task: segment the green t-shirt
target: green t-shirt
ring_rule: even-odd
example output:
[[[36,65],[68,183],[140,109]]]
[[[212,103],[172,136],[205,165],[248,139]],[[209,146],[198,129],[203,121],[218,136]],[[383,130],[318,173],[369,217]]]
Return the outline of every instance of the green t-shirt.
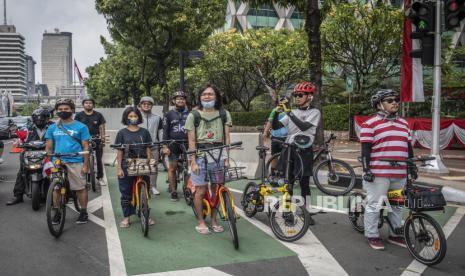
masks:
[[[210,120],[217,117],[215,120],[207,122],[201,119],[199,126],[197,129],[197,143],[216,142],[223,142],[223,130],[222,121],[220,116],[219,111],[210,112],[206,112],[199,110],[198,111],[203,119]],[[195,130],[194,121],[194,116],[192,112],[188,116],[185,125],[185,129],[189,131],[191,130]],[[226,125],[232,127],[232,119],[230,113],[226,111],[227,118]]]

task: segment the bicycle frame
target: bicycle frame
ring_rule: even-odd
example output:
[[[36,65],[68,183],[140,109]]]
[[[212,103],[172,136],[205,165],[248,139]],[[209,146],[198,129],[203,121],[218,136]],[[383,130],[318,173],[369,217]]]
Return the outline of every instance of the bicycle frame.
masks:
[[[135,207],[139,206],[140,200],[139,196],[140,184],[141,182],[145,182],[145,184],[147,184],[145,180],[143,180],[143,176],[137,176],[133,182],[132,187],[132,195],[131,204]],[[150,203],[148,193],[147,185],[145,185],[146,195],[147,203],[149,209],[150,207]]]

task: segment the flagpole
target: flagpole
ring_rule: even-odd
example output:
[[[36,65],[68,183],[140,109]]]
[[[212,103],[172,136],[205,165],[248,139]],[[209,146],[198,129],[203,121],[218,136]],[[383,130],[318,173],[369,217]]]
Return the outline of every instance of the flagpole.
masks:
[[[73,77],[74,93],[74,99],[75,103],[77,101],[76,92],[76,84],[75,79],[76,75],[75,77],[76,73],[76,63],[74,58],[73,60],[74,64],[73,65]]]
[[[436,10],[435,43],[434,72],[433,94],[433,101],[432,134],[432,138],[431,155],[435,157],[436,159],[428,162],[429,166],[425,168],[427,172],[441,174],[446,174],[450,172],[444,164],[440,155],[439,141],[440,135],[440,112],[441,90],[441,11],[442,11],[441,7],[442,1],[440,0],[436,0]]]

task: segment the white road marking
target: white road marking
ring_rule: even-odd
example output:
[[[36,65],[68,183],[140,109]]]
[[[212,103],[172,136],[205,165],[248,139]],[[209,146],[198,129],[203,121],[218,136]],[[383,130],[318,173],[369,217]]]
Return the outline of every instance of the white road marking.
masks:
[[[147,274],[135,275],[138,276],[162,276],[160,275],[167,276],[182,276],[186,275],[193,276],[203,276],[207,275],[222,276],[231,276],[231,274],[228,274],[224,272],[217,270],[211,267],[200,267],[202,268],[197,268],[185,270],[172,271]]]
[[[90,201],[88,203],[87,209],[89,213],[92,213],[96,211],[101,208],[102,208],[102,196],[99,196]]]
[[[465,207],[458,207],[455,212],[444,226],[443,229],[444,234],[446,238],[447,239],[455,229],[465,214]],[[401,275],[402,276],[409,276],[420,275],[425,271],[428,266],[422,264],[416,260],[413,260],[410,264]]]
[[[105,221],[94,215],[88,211],[88,219],[98,225],[102,227],[103,228],[105,228],[104,222]],[[78,213],[76,209],[75,208],[73,203],[69,203],[68,202],[67,207],[71,209],[75,212]]]

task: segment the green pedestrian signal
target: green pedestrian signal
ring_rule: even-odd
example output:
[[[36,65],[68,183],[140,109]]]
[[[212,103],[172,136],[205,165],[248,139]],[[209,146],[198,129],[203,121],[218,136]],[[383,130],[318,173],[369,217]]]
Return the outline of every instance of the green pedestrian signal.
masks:
[[[418,24],[418,28],[421,30],[423,30],[427,27],[427,23],[426,22],[422,20],[422,22],[421,20]]]

